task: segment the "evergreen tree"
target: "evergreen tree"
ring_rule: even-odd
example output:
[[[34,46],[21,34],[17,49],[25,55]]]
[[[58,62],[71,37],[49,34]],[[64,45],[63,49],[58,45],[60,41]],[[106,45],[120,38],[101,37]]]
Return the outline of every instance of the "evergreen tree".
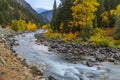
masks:
[[[54,23],[54,30],[56,31],[65,32],[69,32],[70,30],[69,31],[69,26],[68,26],[70,21],[72,20],[72,12],[71,8],[72,6],[73,0],[61,0],[61,3],[58,8],[56,12],[56,19]],[[61,27],[61,25],[62,25],[62,26]]]
[[[52,19],[51,24],[52,29],[55,30],[55,24],[54,26],[56,19],[56,15],[57,7],[56,0],[54,0],[53,11],[53,15]]]
[[[109,24],[105,25],[106,24],[102,22],[102,17],[100,16],[103,12],[107,11],[108,12],[111,10],[115,9],[118,4],[120,4],[120,0],[98,0],[98,1],[100,4],[99,8],[98,6],[98,11],[96,12],[97,26],[98,27],[113,27],[115,23],[114,17],[112,16],[108,16],[109,22]]]

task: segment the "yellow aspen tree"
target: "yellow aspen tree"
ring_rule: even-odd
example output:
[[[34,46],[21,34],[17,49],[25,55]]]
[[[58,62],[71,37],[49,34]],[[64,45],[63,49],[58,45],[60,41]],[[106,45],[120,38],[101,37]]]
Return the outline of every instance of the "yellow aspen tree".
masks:
[[[37,29],[37,25],[33,23],[30,21],[29,21],[27,25],[27,30],[36,30]]]
[[[116,10],[112,9],[108,11],[105,11],[100,15],[102,19],[102,24],[103,22],[105,28],[105,26],[108,27],[112,27],[111,24],[114,20],[114,17],[113,17],[115,13],[115,11]]]
[[[33,23],[32,26],[31,30],[36,30],[37,29],[37,25]]]
[[[120,16],[120,3],[116,8],[115,14],[116,16]]]
[[[29,21],[27,25],[27,30],[30,30],[31,25],[32,25],[31,21]]]
[[[18,25],[17,23],[18,27],[18,30],[22,30],[22,31],[26,30],[26,25],[27,25],[25,21],[25,20],[20,19],[20,20],[17,21]]]
[[[74,20],[69,24],[72,24],[72,26],[78,26],[83,27],[87,25],[91,27],[92,27],[93,23],[93,21],[95,17],[94,13],[97,11],[97,6],[99,6],[99,2],[98,4],[97,0],[75,0],[73,3],[73,7],[71,8],[73,13],[72,14]]]

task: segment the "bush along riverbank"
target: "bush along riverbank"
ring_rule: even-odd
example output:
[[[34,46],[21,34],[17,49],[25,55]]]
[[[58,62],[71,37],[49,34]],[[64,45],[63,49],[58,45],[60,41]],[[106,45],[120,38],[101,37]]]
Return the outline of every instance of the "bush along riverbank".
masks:
[[[13,40],[9,37],[13,37],[11,36],[16,35],[16,33],[8,29],[4,29],[0,28],[0,80],[45,80],[42,76],[42,72],[35,66],[29,65],[26,63],[26,59],[23,58],[19,55],[15,53],[14,52],[13,50],[12,52],[12,46],[15,45],[16,45],[14,40]]]
[[[83,57],[89,56],[84,64],[87,64],[88,66],[92,66],[96,63],[94,62],[100,62],[107,61],[115,63],[115,64],[119,62],[120,60],[120,50],[118,49],[111,48],[107,47],[96,47],[92,46],[89,42],[81,43],[74,43],[72,42],[66,43],[58,39],[59,40],[51,40],[47,39],[42,35],[44,34],[39,33],[41,34],[35,34],[35,38],[37,39],[36,42],[36,44],[40,45],[41,44],[47,46],[49,46],[49,51],[52,51],[56,53],[60,54],[64,53],[62,54],[69,56],[68,58],[65,58],[70,60],[74,62],[82,61],[81,60],[85,58]]]

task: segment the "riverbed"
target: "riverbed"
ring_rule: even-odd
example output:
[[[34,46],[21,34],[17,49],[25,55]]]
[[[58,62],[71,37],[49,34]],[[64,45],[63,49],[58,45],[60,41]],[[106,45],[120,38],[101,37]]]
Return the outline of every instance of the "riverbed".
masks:
[[[48,51],[48,47],[43,45],[39,45],[35,44],[35,41],[34,34],[38,33],[42,33],[45,31],[41,30],[37,30],[39,31],[28,33],[27,33],[20,35],[15,36],[14,39],[16,39],[19,44],[18,46],[14,46],[13,48],[16,52],[16,53],[20,55],[27,60],[28,63],[31,64],[37,65],[40,69],[42,68],[44,69],[43,74],[44,72],[44,77],[48,77],[51,76],[55,78],[57,80],[120,80],[119,78],[120,74],[120,69],[119,71],[120,65],[118,65],[120,64],[116,65],[112,63],[105,62],[103,63],[99,63],[103,65],[102,69],[98,69],[97,66],[89,67],[85,65],[78,63],[74,64],[70,62],[68,62],[64,60],[62,55],[54,53],[55,52],[50,52]]]

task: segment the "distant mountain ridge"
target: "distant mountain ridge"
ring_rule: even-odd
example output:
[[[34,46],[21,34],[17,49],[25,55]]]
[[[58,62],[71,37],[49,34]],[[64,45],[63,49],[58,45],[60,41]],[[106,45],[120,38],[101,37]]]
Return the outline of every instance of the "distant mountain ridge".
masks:
[[[0,24],[5,24],[12,23],[10,22],[14,19],[23,19],[27,21],[31,20],[31,21],[42,24],[46,22],[47,22],[47,20],[41,17],[25,0],[0,0]]]
[[[53,10],[48,10],[50,11],[44,11],[46,12],[39,13],[42,17],[48,20],[48,22],[51,22],[53,14]]]
[[[47,23],[48,21],[48,20],[44,18],[36,12],[36,10],[32,8],[25,0],[17,0],[19,4],[20,3],[24,8],[26,8],[32,13],[38,16],[35,17],[38,18],[40,17],[40,20],[42,20]],[[42,12],[47,11],[46,9],[38,8],[37,10],[40,11],[40,10],[41,9],[41,11],[44,11]]]
[[[41,8],[37,8],[34,10],[38,13],[41,13],[49,10]]]

